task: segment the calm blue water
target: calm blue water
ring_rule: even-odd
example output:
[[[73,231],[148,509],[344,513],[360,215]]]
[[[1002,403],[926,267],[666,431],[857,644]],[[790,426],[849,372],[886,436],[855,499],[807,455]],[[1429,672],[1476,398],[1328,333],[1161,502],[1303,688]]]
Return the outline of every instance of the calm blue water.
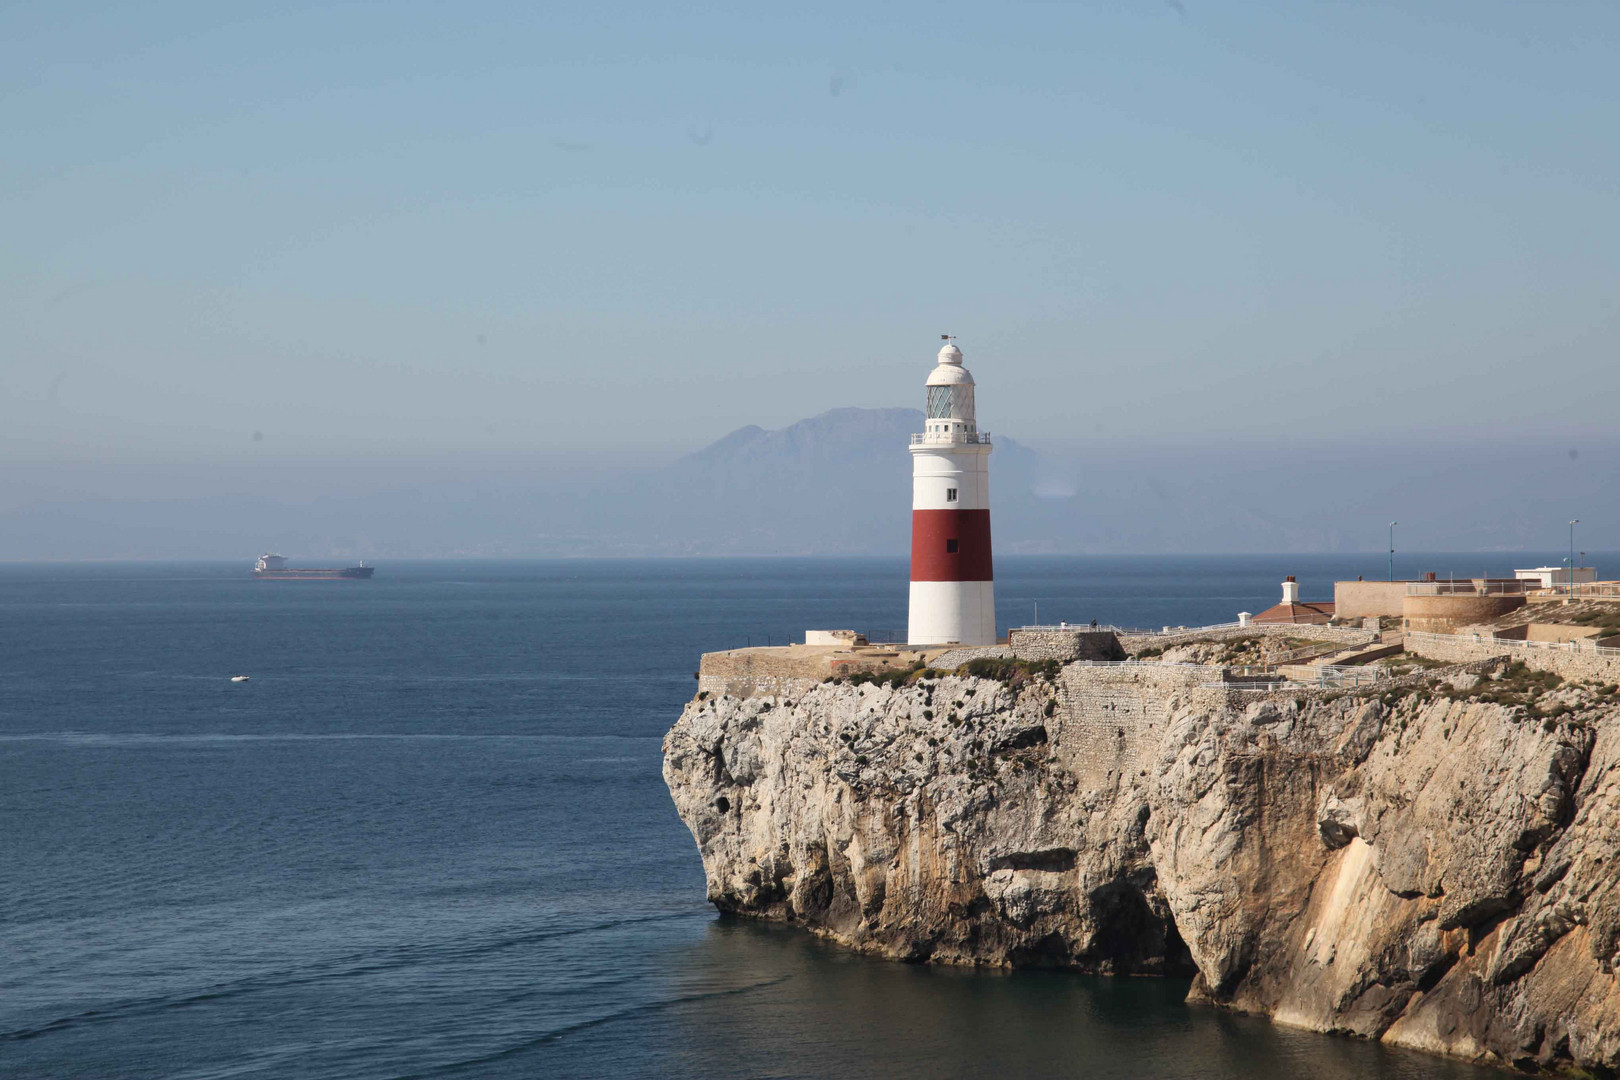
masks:
[[[922,969],[849,956],[796,932],[719,920],[705,904],[698,855],[660,783],[659,740],[691,692],[699,652],[821,628],[903,626],[906,570],[902,560],[898,559],[386,564],[372,582],[253,582],[238,565],[0,566],[0,1076],[169,1078],[717,1076],[1455,1077],[1493,1074],[1180,1004],[1184,983]],[[1213,622],[1274,603],[1282,573],[1299,574],[1307,598],[1331,596],[1331,578],[1383,572],[1379,557],[1000,559],[997,592],[1005,622],[1062,619],[1141,625]],[[1555,556],[1431,557],[1396,570],[1494,571]]]

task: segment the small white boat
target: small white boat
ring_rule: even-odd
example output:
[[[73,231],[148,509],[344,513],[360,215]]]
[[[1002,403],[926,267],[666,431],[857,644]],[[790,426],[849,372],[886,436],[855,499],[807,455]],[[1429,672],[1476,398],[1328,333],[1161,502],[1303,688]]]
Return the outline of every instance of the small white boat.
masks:
[[[249,681],[250,677],[249,675],[236,675],[231,677],[230,681],[234,683],[239,683]]]

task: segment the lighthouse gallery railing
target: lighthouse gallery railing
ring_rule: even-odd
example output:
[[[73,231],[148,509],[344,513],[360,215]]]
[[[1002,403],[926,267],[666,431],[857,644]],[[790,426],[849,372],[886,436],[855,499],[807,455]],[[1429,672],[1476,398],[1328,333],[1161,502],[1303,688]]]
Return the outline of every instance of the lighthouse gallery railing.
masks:
[[[932,444],[948,445],[955,444],[990,444],[991,437],[989,432],[973,432],[971,433],[932,434],[912,434],[910,438],[911,445]]]

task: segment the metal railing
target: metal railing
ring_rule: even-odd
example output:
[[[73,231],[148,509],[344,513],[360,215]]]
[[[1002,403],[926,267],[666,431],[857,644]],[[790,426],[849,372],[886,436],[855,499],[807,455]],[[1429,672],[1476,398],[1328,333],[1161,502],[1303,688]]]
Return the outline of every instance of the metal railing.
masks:
[[[1247,624],[1232,621],[1223,623],[1200,626],[1165,626],[1158,630],[1150,629],[1108,627],[1119,633],[1143,636],[1173,636],[1243,627]]]
[[[1237,679],[1253,682],[1273,677],[1275,681],[1284,681],[1297,686],[1328,686],[1359,685],[1376,682],[1389,676],[1386,670],[1366,665],[1308,665],[1277,663],[1225,667],[1224,671],[1228,680]],[[1291,677],[1280,674],[1281,667],[1290,667],[1298,671],[1302,669],[1310,673],[1308,678]]]
[[[1302,660],[1307,660],[1357,647],[1343,642],[1323,642],[1318,644],[1297,649],[1274,658],[1270,663],[1276,665],[1295,663]]]
[[[1166,626],[1158,629],[1120,626],[1113,624],[1067,623],[1051,624],[1031,624],[1009,628],[1013,631],[1060,632],[1110,632],[1124,635],[1161,637],[1182,635],[1255,626],[1234,621],[1203,626]],[[1269,624],[1261,624],[1257,631]]]
[[[869,646],[877,647],[881,646],[890,647],[907,645],[909,632],[907,629],[888,628],[862,632]]]
[[[1154,669],[1177,668],[1189,668],[1208,669],[1210,665],[1206,665],[1186,662],[1163,662],[1154,660],[1094,661],[1090,660],[1069,661],[1067,666],[1106,667],[1134,667]]]
[[[1549,587],[1538,586],[1536,591],[1554,595],[1563,595],[1575,597],[1620,597],[1620,582],[1577,582],[1572,584],[1566,583],[1556,583]]]
[[[991,444],[991,434],[987,431],[973,432],[931,433],[911,434],[910,445],[942,445],[977,444],[987,445]]]
[[[1489,636],[1477,633],[1465,634],[1439,634],[1430,632],[1406,631],[1405,639],[1420,644],[1427,642],[1439,644],[1470,644],[1524,648],[1535,650],[1589,653],[1605,656],[1620,656],[1620,648],[1598,645],[1593,639],[1583,639],[1564,642],[1549,642],[1499,637],[1493,633]]]
[[[1313,667],[1317,675],[1314,685],[1335,687],[1364,685],[1374,683],[1388,677],[1388,672],[1379,668],[1363,665],[1320,665]]]
[[[1324,627],[1319,624],[1249,623],[1233,621],[1200,626],[1165,626],[1158,629],[1125,627],[1109,624],[1092,625],[1084,623],[1052,624],[1033,624],[1010,628],[1019,631],[1105,631],[1135,636],[1167,637],[1242,628],[1254,630],[1258,634],[1293,630],[1301,637],[1309,637],[1311,631],[1323,629],[1355,631],[1353,627]],[[1340,642],[1334,648],[1349,648],[1349,642]]]
[[[1479,596],[1508,595],[1524,595],[1544,589],[1539,580],[1491,581],[1482,581],[1474,579],[1427,582],[1411,582],[1406,585],[1406,596],[1437,596],[1456,595]]]
[[[1060,623],[1058,624],[1032,624],[1009,628],[1010,632],[1090,632],[1140,635],[1160,632],[1145,629],[1120,627],[1112,624]]]

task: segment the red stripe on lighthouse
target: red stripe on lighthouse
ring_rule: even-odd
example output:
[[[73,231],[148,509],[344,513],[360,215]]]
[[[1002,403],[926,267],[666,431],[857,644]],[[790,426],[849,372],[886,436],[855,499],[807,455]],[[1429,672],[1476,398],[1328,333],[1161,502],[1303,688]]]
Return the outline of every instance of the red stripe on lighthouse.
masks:
[[[989,510],[914,509],[910,581],[993,581]]]

